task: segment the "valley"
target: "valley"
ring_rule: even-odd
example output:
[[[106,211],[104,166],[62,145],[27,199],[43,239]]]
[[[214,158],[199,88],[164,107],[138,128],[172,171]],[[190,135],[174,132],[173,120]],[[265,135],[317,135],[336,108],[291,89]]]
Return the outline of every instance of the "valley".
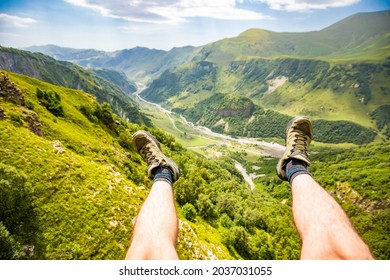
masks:
[[[159,104],[147,101],[140,96],[140,95],[146,86],[137,82],[138,89],[134,94],[142,110],[153,119],[154,116],[158,115],[158,111],[164,113],[170,122],[172,127],[167,126],[166,124],[159,128],[165,131],[172,131],[172,128],[177,132],[172,134],[182,141],[183,147],[194,149],[199,147],[192,145],[198,141],[196,138],[202,138],[206,140],[211,141],[215,144],[220,145],[234,146],[234,143],[256,147],[260,150],[255,154],[264,156],[279,157],[283,154],[284,146],[274,143],[248,138],[242,138],[238,137],[234,138],[230,136],[214,132],[208,128],[203,126],[195,125],[184,117],[164,108]],[[163,120],[158,122],[158,118],[155,118],[154,123],[167,123]],[[190,141],[184,136],[189,136],[194,137]],[[201,148],[207,146],[199,146]]]

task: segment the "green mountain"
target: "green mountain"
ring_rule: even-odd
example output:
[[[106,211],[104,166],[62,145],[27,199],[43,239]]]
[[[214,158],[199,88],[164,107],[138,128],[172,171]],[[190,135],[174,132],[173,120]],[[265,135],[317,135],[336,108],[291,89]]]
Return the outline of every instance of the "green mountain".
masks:
[[[259,130],[244,129],[245,127],[266,122],[265,126],[271,126],[275,122],[262,118],[257,112],[245,118],[231,116],[227,118],[221,114],[211,115],[201,105],[217,101],[212,97],[217,94],[237,95],[243,98],[249,98],[263,111],[290,116],[299,115],[307,115],[317,121],[317,141],[332,142],[368,143],[375,139],[389,139],[390,120],[382,116],[379,121],[377,111],[383,112],[390,103],[390,48],[390,11],[360,14],[352,16],[318,32],[294,33],[279,33],[260,30],[250,30],[234,38],[226,39],[204,46],[192,61],[165,72],[151,83],[141,95],[147,100],[160,103],[188,117],[195,123],[206,125],[214,130],[221,130],[221,124],[230,128],[230,133],[236,135],[258,137],[278,136],[277,132],[270,135]],[[279,128],[283,126],[285,116],[280,118]],[[334,131],[338,136],[330,136],[329,131]]]
[[[82,90],[95,96],[99,102],[106,102],[110,103],[116,113],[122,117],[138,123],[150,123],[139,111],[139,107],[128,97],[129,93],[133,92],[137,89],[131,84],[119,73],[113,74],[116,72],[109,70],[95,70],[95,73],[89,70],[69,62],[58,61],[48,56],[39,53],[35,53],[9,48],[0,47],[0,69],[11,71],[27,75],[57,85],[70,88]],[[119,87],[109,81],[117,82],[122,87],[127,90],[127,94]]]
[[[244,60],[254,58],[290,57],[316,59],[336,61],[382,61],[389,55],[390,35],[389,37],[390,23],[390,11],[381,11],[383,12],[365,13],[356,14],[338,22],[322,30],[318,31],[298,33],[281,33],[258,29],[251,29],[246,31],[234,38],[224,39],[210,44],[203,47],[196,60],[206,60],[217,63],[224,63],[236,60]]]
[[[162,149],[177,162],[181,169],[182,176],[176,183],[174,189],[180,221],[178,251],[180,259],[299,259],[300,241],[292,221],[291,206],[291,195],[288,185],[277,178],[274,170],[277,159],[259,157],[254,164],[264,176],[256,179],[256,187],[253,192],[246,186],[240,173],[234,166],[233,158],[243,163],[248,170],[253,163],[245,159],[245,153],[234,153],[214,159],[209,159],[184,149],[170,136],[159,130],[127,122],[114,115],[107,103],[99,104],[90,96],[81,91],[61,87],[22,75],[0,72],[0,235],[0,259],[122,259],[129,244],[134,220],[151,184],[146,173],[147,166],[137,154],[129,136],[139,129],[146,129],[153,133],[162,144]],[[389,141],[384,143],[344,149],[318,146],[313,153],[311,171],[318,180],[340,202],[351,218],[356,228],[378,259],[390,259],[390,244],[388,222],[390,217],[389,206],[390,193],[387,187],[390,181],[388,170]],[[224,107],[214,107],[225,115],[241,114],[242,110],[249,112],[255,109],[249,99],[240,100],[231,95],[236,105],[228,110]]]
[[[122,259],[128,247],[133,226],[132,222],[146,196],[151,183],[146,174],[147,167],[135,150],[130,135],[142,127],[133,123],[128,123],[113,114],[107,102],[100,106],[92,97],[81,91],[60,87],[22,75],[0,72],[0,150],[1,154],[0,171],[0,229],[1,259],[20,258],[47,259]],[[183,241],[179,244],[183,258],[208,258],[207,251],[213,252],[219,258],[232,258],[221,242],[215,243],[215,248],[195,235],[188,222],[183,219],[180,235]],[[157,136],[165,151],[182,165],[191,160],[202,162],[200,166],[207,164],[205,160],[194,154],[185,151],[169,136],[160,131],[144,127]],[[227,180],[232,180],[239,188],[246,189],[241,180],[225,170]],[[214,176],[223,169],[213,162],[207,162],[215,165],[209,174]],[[227,170],[235,170],[231,163],[226,163]],[[184,175],[182,180],[192,180],[191,175]],[[203,222],[197,226],[206,228],[211,227]],[[26,245],[29,249],[26,256],[23,249]],[[193,243],[191,247],[185,240]]]

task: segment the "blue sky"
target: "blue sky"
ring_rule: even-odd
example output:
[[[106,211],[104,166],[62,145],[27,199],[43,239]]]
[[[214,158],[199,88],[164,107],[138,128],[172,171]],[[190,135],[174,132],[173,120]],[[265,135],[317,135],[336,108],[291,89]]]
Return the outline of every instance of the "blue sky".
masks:
[[[200,46],[223,38],[236,36],[240,33],[250,28],[260,28],[280,32],[300,32],[320,30],[346,17],[359,12],[370,12],[390,9],[390,1],[380,0],[34,0],[16,0],[12,1],[0,0],[0,46],[21,48],[34,45],[56,44],[60,46],[78,48],[91,48],[110,51],[141,46],[166,50],[187,45]]]

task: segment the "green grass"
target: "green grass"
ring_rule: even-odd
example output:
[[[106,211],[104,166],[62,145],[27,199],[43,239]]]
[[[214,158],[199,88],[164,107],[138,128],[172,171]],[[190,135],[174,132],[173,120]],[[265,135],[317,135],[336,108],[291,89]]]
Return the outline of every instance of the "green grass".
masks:
[[[98,125],[90,123],[76,108],[81,104],[94,104],[94,99],[79,91],[69,90],[18,75],[10,74],[11,79],[20,87],[25,97],[33,106],[38,115],[43,126],[44,137],[39,137],[28,130],[25,126],[16,126],[12,121],[7,119],[0,121],[1,129],[0,133],[2,156],[2,163],[16,167],[20,171],[27,175],[33,191],[33,201],[36,213],[39,218],[34,257],[46,259],[118,259],[122,258],[129,243],[129,237],[132,228],[131,219],[135,216],[146,193],[142,189],[126,176],[126,172],[122,165],[126,163],[134,166],[139,165],[139,157],[137,163],[130,161],[115,139]],[[40,105],[35,94],[37,86],[42,89],[56,91],[61,97],[65,117],[57,118]],[[23,109],[12,104],[0,102],[7,115],[12,112],[22,116]],[[53,145],[57,141],[66,152],[59,154]],[[116,221],[121,223],[112,226]]]

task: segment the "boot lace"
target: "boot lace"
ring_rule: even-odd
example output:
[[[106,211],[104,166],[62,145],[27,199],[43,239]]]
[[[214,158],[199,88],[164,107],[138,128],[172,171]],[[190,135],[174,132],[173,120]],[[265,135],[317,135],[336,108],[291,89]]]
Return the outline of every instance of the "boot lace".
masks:
[[[292,147],[290,151],[291,153],[296,152],[303,152],[306,156],[307,154],[307,136],[304,135],[298,131],[293,131],[295,132],[291,133],[288,140],[290,143],[293,142]]]
[[[141,148],[140,153],[144,158],[146,162],[150,163],[149,164],[153,162],[158,162],[158,158],[157,160],[155,153],[153,153],[153,150],[151,146],[149,145],[145,145],[145,146]]]

